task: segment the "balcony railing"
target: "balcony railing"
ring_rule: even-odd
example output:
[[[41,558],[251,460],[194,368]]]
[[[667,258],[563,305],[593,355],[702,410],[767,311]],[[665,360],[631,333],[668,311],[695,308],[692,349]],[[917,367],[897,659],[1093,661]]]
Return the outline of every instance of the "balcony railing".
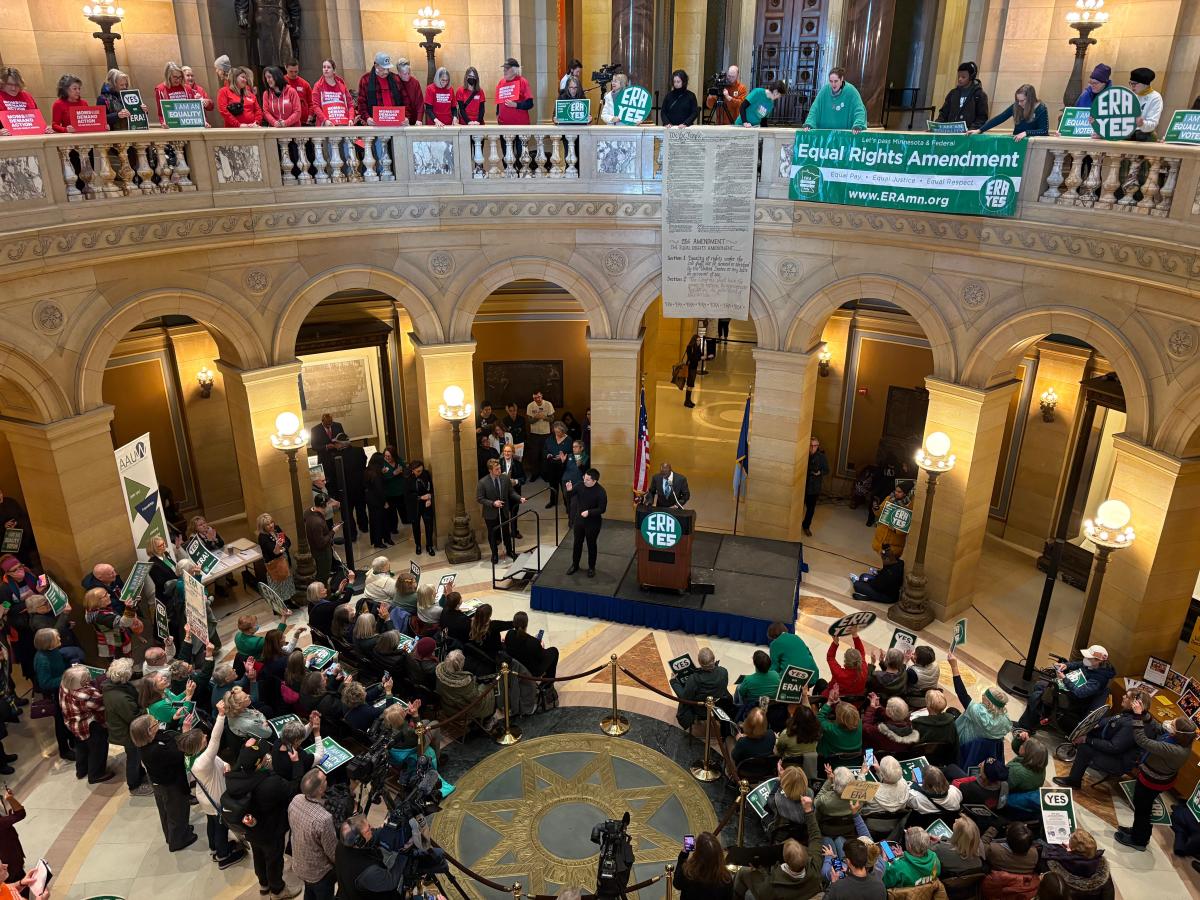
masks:
[[[306,201],[478,194],[654,195],[662,192],[663,128],[462,126],[442,128],[185,129],[0,138],[0,210],[6,212],[0,231],[13,232],[74,222],[181,210]],[[1115,143],[1057,138],[1030,139],[1017,217],[1111,232],[1132,231],[1129,216],[1146,216],[1134,233],[1188,245],[1200,243],[1178,226],[1200,227],[1200,149],[1180,145]],[[759,132],[759,199],[787,200],[793,130],[765,128]],[[1146,231],[1156,219],[1165,219],[1161,234]]]

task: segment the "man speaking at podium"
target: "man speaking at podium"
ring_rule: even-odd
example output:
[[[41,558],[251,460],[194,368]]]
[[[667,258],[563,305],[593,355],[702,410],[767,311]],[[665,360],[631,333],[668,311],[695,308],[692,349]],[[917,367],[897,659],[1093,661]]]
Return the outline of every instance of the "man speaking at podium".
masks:
[[[659,508],[667,507],[672,508],[681,508],[686,505],[690,498],[690,493],[687,478],[681,474],[673,472],[670,463],[663,463],[658,474],[653,477],[649,489],[643,497],[643,503],[648,506]]]

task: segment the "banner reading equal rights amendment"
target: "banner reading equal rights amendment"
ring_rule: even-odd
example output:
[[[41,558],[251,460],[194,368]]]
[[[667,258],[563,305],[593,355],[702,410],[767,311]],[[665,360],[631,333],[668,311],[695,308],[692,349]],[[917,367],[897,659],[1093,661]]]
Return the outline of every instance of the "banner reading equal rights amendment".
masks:
[[[1006,134],[973,136],[944,134],[865,132],[856,135],[848,131],[816,130],[796,133],[790,177],[789,199],[872,207],[989,216],[1010,216],[1015,213],[1027,146]]]

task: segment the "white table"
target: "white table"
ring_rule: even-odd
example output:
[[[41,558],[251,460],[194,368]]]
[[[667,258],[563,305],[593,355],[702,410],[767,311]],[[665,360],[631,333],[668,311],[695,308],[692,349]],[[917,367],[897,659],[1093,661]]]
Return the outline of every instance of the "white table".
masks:
[[[208,585],[229,574],[234,573],[262,559],[263,555],[257,542],[246,538],[241,538],[227,543],[225,547],[213,553],[220,561],[219,565],[202,578],[202,584]]]

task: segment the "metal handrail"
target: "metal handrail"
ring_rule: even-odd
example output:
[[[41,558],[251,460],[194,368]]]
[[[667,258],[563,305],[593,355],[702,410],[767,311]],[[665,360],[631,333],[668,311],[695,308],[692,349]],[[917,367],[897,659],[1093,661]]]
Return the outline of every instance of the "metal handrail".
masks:
[[[540,537],[540,515],[536,509],[529,509],[507,518],[502,514],[498,523],[492,528],[492,532],[498,532],[505,527],[513,527],[516,531],[515,524],[522,516],[533,515],[535,519],[536,537],[535,546],[537,557],[536,571],[540,573],[542,569],[541,544]],[[499,582],[496,577],[497,563],[493,560],[491,577],[493,589],[497,589]],[[498,544],[503,538],[503,533],[496,535]],[[516,540],[515,535],[513,539],[514,551]],[[518,558],[521,551],[516,550]]]

